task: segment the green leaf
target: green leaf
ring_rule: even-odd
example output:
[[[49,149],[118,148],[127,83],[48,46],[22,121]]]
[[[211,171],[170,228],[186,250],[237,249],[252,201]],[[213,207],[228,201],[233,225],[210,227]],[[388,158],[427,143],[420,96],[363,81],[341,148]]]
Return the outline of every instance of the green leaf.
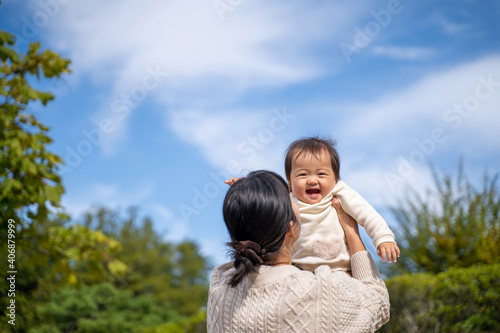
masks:
[[[10,45],[14,45],[16,38],[14,34],[1,30],[0,31],[0,45],[6,43]]]
[[[127,268],[127,265],[126,265],[122,262],[118,260],[114,260],[110,262],[108,262],[108,268],[112,274],[118,275],[122,275],[126,272]]]
[[[13,62],[17,62],[19,61],[19,57],[17,53],[12,49],[4,46],[0,46],[0,59],[3,61],[11,60]]]

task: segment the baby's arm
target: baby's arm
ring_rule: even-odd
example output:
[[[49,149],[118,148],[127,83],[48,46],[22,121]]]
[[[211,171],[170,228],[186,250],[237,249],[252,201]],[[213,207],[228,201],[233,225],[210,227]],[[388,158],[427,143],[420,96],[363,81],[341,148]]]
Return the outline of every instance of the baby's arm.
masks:
[[[400,252],[395,240],[394,235],[386,222],[378,212],[358,193],[342,181],[339,181],[335,187],[334,191],[334,195],[340,199],[342,208],[360,224],[364,227],[369,236],[371,237],[379,255],[384,262],[387,255],[388,258],[388,262],[392,262],[391,258],[396,262]]]

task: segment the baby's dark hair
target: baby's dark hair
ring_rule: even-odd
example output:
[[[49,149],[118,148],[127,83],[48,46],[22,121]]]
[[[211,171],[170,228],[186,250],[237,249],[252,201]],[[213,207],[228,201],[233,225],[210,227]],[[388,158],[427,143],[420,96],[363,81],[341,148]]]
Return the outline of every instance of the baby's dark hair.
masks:
[[[335,147],[336,142],[329,138],[309,137],[305,138],[302,138],[291,143],[286,152],[285,163],[284,162],[285,170],[285,174],[288,181],[290,181],[290,177],[292,166],[292,162],[302,154],[310,154],[318,159],[321,152],[325,151],[329,154],[333,171],[338,181],[340,178],[340,160],[339,155]]]
[[[229,243],[234,260],[235,273],[230,282],[231,287],[237,286],[248,273],[255,271],[256,266],[272,262],[276,254],[281,247],[283,243],[291,221],[298,222],[297,218],[294,213],[286,183],[282,177],[272,171],[253,171],[247,177],[237,180],[230,188],[225,197],[223,207],[223,217],[231,239]]]

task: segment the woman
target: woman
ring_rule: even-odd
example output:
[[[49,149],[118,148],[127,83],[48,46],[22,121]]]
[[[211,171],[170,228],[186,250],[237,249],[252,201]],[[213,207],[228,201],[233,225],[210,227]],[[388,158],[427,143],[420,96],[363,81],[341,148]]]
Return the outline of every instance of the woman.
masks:
[[[235,261],[214,268],[211,279],[207,313],[208,332],[260,332],[373,332],[388,321],[390,308],[387,290],[374,263],[361,240],[356,222],[341,210],[338,200],[331,201],[337,210],[352,256],[352,277],[343,272],[333,272],[326,266],[320,266],[313,272],[303,271],[291,264],[291,248],[301,233],[298,208],[291,201],[286,183],[279,175],[268,171],[256,171],[234,183],[226,194],[223,207],[223,216],[231,238],[229,245]]]

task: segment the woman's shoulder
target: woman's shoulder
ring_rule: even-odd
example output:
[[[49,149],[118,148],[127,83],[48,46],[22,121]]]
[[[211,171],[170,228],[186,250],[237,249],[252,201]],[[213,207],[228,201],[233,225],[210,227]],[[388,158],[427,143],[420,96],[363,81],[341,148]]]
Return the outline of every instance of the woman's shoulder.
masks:
[[[285,281],[288,281],[290,277],[296,276],[300,276],[313,275],[311,272],[303,271],[297,267],[292,265],[288,265],[272,266],[263,265],[258,268],[256,272],[249,275],[249,277],[252,282],[252,287],[257,288],[271,284],[277,283],[281,284]]]
[[[232,268],[234,268],[234,263],[232,262],[228,262],[217,266],[213,269],[213,273],[222,273]]]
[[[211,277],[211,279],[213,279],[217,277],[226,276],[230,274],[231,274],[232,271],[234,271],[234,263],[232,262],[228,262],[223,264],[222,264],[215,267],[212,272]]]
[[[348,275],[342,272],[332,272],[328,266],[321,266],[313,272],[301,269],[293,265],[271,266],[264,266],[259,267],[256,273],[249,274],[249,278],[251,282],[250,288],[261,288],[273,284],[277,286],[287,287],[291,287],[295,285],[302,285],[306,284],[310,286],[318,285],[325,282],[327,280],[340,278],[341,279],[345,277],[350,278]]]
[[[221,288],[228,283],[231,276],[234,271],[234,262],[229,262],[224,264],[219,265],[214,268],[211,274],[210,281],[210,292],[212,293]]]
[[[311,280],[315,279],[314,273],[304,270],[292,265],[273,266],[263,265],[258,267],[254,273],[250,273],[248,276],[251,288],[257,288],[271,283],[275,283],[281,280],[286,280],[292,277],[296,279],[306,279]],[[227,282],[231,277],[235,270],[233,261],[216,266],[213,270],[211,275],[210,284],[212,285]]]
[[[306,283],[311,286],[311,285],[324,283],[328,280],[354,280],[343,272],[332,272],[328,266],[324,265],[317,268],[314,272],[303,270],[293,265],[271,266],[264,265],[257,268],[256,273],[250,273],[247,277],[248,288],[258,288],[265,287],[271,284],[286,285],[302,284]],[[210,285],[214,287],[227,284],[235,270],[233,262],[229,262],[215,267],[212,273],[210,281]]]

